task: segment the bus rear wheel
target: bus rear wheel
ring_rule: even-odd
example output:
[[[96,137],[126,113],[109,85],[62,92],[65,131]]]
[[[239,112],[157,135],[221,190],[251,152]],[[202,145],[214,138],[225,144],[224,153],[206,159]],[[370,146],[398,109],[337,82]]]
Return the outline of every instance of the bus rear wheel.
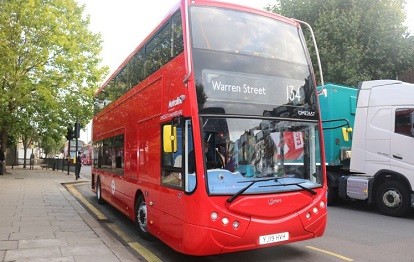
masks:
[[[147,206],[144,198],[142,194],[137,198],[135,206],[135,223],[137,226],[140,237],[146,240],[153,240],[153,236],[147,231],[148,220],[147,219],[148,215],[147,210]]]
[[[376,196],[376,202],[377,206],[381,213],[389,216],[400,217],[407,215],[410,209],[410,192],[404,184],[399,181],[393,180],[389,180],[391,181],[386,181],[381,185],[378,188]]]

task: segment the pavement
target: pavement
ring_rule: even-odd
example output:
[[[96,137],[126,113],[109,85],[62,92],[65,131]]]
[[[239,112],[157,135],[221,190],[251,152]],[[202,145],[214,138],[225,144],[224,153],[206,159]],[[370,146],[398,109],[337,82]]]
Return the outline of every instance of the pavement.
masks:
[[[0,175],[0,261],[7,262],[46,261],[50,262],[57,261],[72,261],[81,262],[100,261],[105,262],[124,261],[140,261],[138,257],[134,255],[132,251],[109,232],[87,211],[77,201],[66,189],[62,184],[69,183],[75,183],[88,180],[81,176],[81,180],[75,181],[75,175],[71,173],[42,169],[36,166],[32,171],[28,167],[24,170],[21,166],[12,168],[7,166],[7,173]]]

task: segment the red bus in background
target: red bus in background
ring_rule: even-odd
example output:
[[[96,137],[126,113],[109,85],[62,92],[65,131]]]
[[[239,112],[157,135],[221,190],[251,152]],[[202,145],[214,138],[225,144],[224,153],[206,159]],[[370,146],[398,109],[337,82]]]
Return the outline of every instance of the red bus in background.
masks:
[[[72,164],[74,164],[76,160],[77,152],[78,151],[82,150],[85,144],[82,140],[78,140],[78,148],[76,148],[76,140],[74,139],[70,141],[70,151],[68,155],[68,151],[69,141],[66,141],[64,147],[64,159],[67,159],[69,155],[69,158]]]
[[[322,236],[327,223],[325,163],[320,117],[314,73],[299,22],[275,14],[236,5],[212,1],[182,0],[133,52],[96,93],[92,135],[93,145],[92,189],[96,194],[99,203],[108,202],[136,222],[138,233],[145,239],[158,238],[177,251],[192,255],[210,255],[280,245]]]
[[[81,157],[82,165],[91,165],[92,163],[92,144],[87,144],[81,147]]]

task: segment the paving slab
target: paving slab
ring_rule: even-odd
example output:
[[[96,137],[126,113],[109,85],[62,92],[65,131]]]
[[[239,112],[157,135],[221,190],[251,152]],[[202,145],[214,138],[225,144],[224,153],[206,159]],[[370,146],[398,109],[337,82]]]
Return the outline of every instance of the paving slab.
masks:
[[[62,184],[75,182],[74,177],[58,171],[39,169],[25,169],[17,167],[13,169],[7,167],[8,172],[0,177],[0,261],[14,261],[18,262],[33,261],[45,261],[49,262],[58,261],[62,262],[69,261],[106,261],[110,262],[119,261],[141,261],[130,250],[121,243],[87,212],[65,188]]]

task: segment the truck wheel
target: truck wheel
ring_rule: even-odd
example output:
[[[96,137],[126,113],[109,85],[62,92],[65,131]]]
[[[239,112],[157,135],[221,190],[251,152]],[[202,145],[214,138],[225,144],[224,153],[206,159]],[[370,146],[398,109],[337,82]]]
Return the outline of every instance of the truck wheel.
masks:
[[[332,206],[338,204],[338,187],[336,187],[328,186],[327,199],[329,207],[330,206]]]
[[[327,203],[329,206],[333,206],[339,204],[340,199],[339,194],[339,183],[338,181],[342,174],[336,171],[331,170],[327,171],[327,179],[328,177],[327,184],[328,188],[327,189]]]
[[[405,215],[409,212],[410,208],[410,195],[409,191],[406,186],[402,183],[398,181],[394,180],[389,180],[391,181],[386,181],[378,188],[376,196],[376,200],[377,206],[381,213],[391,216],[397,217],[401,217]]]
[[[139,235],[144,239],[147,240],[153,240],[153,236],[147,231],[147,227],[148,223],[147,219],[148,215],[147,210],[147,206],[144,198],[142,194],[137,198],[135,206],[135,223],[137,226]]]

